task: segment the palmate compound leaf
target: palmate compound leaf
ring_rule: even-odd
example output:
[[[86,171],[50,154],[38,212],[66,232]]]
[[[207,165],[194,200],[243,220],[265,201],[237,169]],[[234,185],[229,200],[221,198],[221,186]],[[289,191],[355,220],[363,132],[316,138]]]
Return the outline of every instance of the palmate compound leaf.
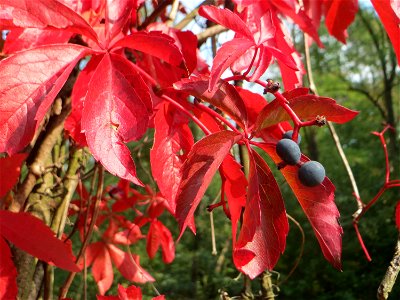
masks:
[[[16,279],[17,277],[17,271],[14,264],[12,260],[12,254],[10,249],[6,241],[0,235],[0,249],[1,253],[0,258],[0,299],[16,299],[17,297],[18,291]]]
[[[105,168],[111,173],[119,177],[130,181],[141,186],[142,184],[136,175],[136,169],[129,150],[123,143],[139,139],[146,131],[149,118],[149,114],[146,106],[136,92],[128,80],[120,70],[114,65],[112,56],[105,54],[96,69],[89,84],[87,93],[84,102],[85,102],[82,117],[82,130],[84,131],[89,149],[96,160],[100,161]]]
[[[41,220],[25,212],[15,213],[8,211],[0,211],[0,235],[7,240],[15,245],[15,246],[45,262],[53,264],[60,268],[73,272],[78,272],[79,270],[78,266],[74,263],[74,258],[67,245],[60,240],[56,238],[50,228],[44,224]]]
[[[242,227],[237,241],[234,247],[234,251],[233,255],[235,264],[238,269],[253,279],[267,269],[272,270],[283,252],[286,244],[286,237],[288,233],[289,227],[283,200],[279,187],[271,171],[268,166],[260,155],[254,151],[250,155],[249,184],[246,205],[244,213]]]
[[[197,142],[189,153],[187,159],[182,167],[182,180],[180,184],[176,202],[177,202],[176,215],[180,229],[179,239],[193,217],[194,213],[214,175],[234,144],[238,142],[243,136],[231,131],[219,131],[203,138]]]
[[[37,128],[57,94],[61,89],[78,60],[91,52],[90,48],[69,44],[51,45],[39,47],[34,49],[20,52],[5,59],[0,62],[0,133],[0,152],[6,152],[11,155],[17,152],[26,146],[32,138]]]
[[[353,111],[338,104],[334,99],[330,98],[313,95],[310,94],[306,95],[305,94],[292,97],[285,97],[289,101],[289,105],[301,120],[313,120],[318,116],[324,116],[328,122],[329,121],[339,123],[344,123],[353,119],[358,113],[357,111]],[[255,131],[259,132],[263,129],[281,122],[291,120],[291,118],[283,107],[279,104],[277,100],[275,100],[267,104],[259,114],[255,124]],[[289,91],[288,95],[297,95],[297,89],[300,94],[304,92],[305,88],[300,88]]]
[[[338,221],[340,214],[334,202],[334,195],[335,187],[330,180],[326,177],[322,184],[314,187],[307,187],[301,184],[298,178],[298,167],[288,165],[280,170],[295,195],[312,226],[324,256],[336,269],[341,269],[342,234],[343,230]],[[272,158],[275,163],[282,161],[276,153],[274,145],[268,144],[264,144],[259,146]],[[310,160],[303,155],[300,161],[305,162]]]
[[[193,146],[193,136],[189,127],[187,117],[175,109],[169,103],[161,104],[155,116],[154,121],[155,132],[154,137],[154,143],[150,153],[150,158],[152,174],[161,192],[167,201],[171,212],[175,212],[176,208],[176,204],[175,200],[181,178],[181,167],[187,154]]]

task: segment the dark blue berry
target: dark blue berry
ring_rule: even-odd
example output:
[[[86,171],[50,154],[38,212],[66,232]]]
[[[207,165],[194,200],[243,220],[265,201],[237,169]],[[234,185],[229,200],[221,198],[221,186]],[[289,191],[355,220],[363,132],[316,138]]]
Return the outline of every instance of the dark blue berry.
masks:
[[[313,187],[318,185],[322,183],[325,177],[325,170],[324,168],[319,162],[315,161],[308,161],[301,166],[298,172],[298,176],[301,183],[306,186]]]
[[[285,132],[282,137],[282,139],[292,139],[293,131],[294,130],[290,130],[290,131]],[[301,136],[302,135],[298,134],[297,144],[300,144],[301,140]]]
[[[282,160],[286,163],[290,165],[295,165],[300,161],[301,153],[300,149],[297,143],[290,139],[281,139],[277,144],[276,148],[276,152]]]

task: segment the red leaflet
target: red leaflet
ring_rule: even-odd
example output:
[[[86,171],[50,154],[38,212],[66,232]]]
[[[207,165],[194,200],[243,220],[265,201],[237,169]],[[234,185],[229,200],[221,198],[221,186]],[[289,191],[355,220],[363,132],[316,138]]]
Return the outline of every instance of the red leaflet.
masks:
[[[154,137],[154,143],[150,153],[151,170],[154,178],[162,194],[168,202],[171,211],[174,213],[176,208],[176,204],[175,200],[181,178],[181,167],[185,159],[187,154],[193,146],[193,137],[189,127],[187,117],[175,109],[169,103],[161,104],[160,108],[157,112],[154,121],[155,132]]]
[[[153,220],[150,225],[149,232],[148,232],[146,248],[148,254],[151,259],[153,259],[156,253],[161,245],[162,251],[162,258],[165,263],[170,263],[174,260],[175,256],[175,246],[170,232],[161,222],[157,220]]]
[[[13,28],[8,34],[5,42],[3,51],[7,54],[13,53],[24,50],[44,45],[52,44],[65,43],[69,40],[73,33],[67,31],[53,30],[48,29],[44,30],[35,28],[27,28],[23,29],[17,28]]]
[[[343,229],[338,222],[339,212],[334,202],[334,195],[335,187],[327,177],[320,185],[313,187],[306,187],[301,184],[297,176],[298,166],[288,166],[284,167],[281,171],[298,200],[301,206],[312,226],[325,258],[337,269],[341,269],[341,260],[342,238]],[[277,163],[282,162],[275,150],[275,146],[265,144],[260,147]],[[304,162],[310,160],[303,155],[300,161]]]
[[[267,269],[272,270],[277,262],[281,253],[283,253],[286,243],[286,238],[289,228],[283,200],[279,188],[271,171],[263,159],[254,151],[251,154],[250,164],[249,185],[247,200],[243,220],[242,228],[237,242],[234,249],[234,259],[237,268],[253,279]],[[243,264],[242,258],[243,250],[247,250],[255,254],[254,258],[247,263]],[[239,251],[239,259],[235,258],[237,251]]]
[[[108,41],[111,41],[114,37],[120,33],[127,22],[131,14],[134,5],[133,0],[110,0],[106,2],[106,12],[105,23],[106,37]]]
[[[177,202],[176,217],[178,221],[180,229],[180,238],[193,216],[195,211],[209,184],[211,183],[213,176],[228,153],[233,145],[241,139],[242,135],[229,131],[219,131],[203,138],[197,142],[189,153],[188,157],[182,167],[182,180],[180,184],[176,202]]]
[[[99,296],[98,294],[97,299],[100,300],[142,300],[142,292],[140,288],[132,285],[126,288],[125,289],[122,285],[118,285],[118,296]],[[153,297],[152,300],[165,300],[165,296],[163,295],[158,295],[160,296]]]
[[[232,225],[232,234],[233,246],[236,244],[237,226],[241,213],[243,207],[244,209],[246,202],[246,188],[248,184],[245,175],[241,169],[241,165],[235,161],[232,155],[227,155],[222,163],[220,168],[220,172],[222,183],[222,190],[226,195],[227,201],[228,201],[230,217]]]
[[[58,267],[73,272],[78,272],[79,268],[75,264],[72,254],[64,243],[55,237],[53,232],[39,219],[27,213],[15,213],[7,211],[0,211],[0,234],[6,239],[22,250],[48,263],[52,263]]]
[[[174,39],[173,39],[167,35],[157,32],[133,32],[132,34],[122,39],[117,42],[112,46],[113,48],[120,47],[125,47],[140,51],[154,56],[159,58],[175,66],[179,66],[183,62],[182,54],[176,45]]]
[[[231,65],[241,56],[253,46],[254,46],[254,42],[248,39],[244,38],[236,38],[224,43],[219,49],[214,59],[211,72],[213,75],[211,78],[209,85],[212,87],[216,87],[216,84],[219,80],[225,70]]]
[[[109,172],[121,178],[132,181],[134,184],[143,185],[136,176],[136,172],[134,163],[130,155],[130,150],[122,143],[135,140],[141,137],[146,130],[149,116],[146,106],[137,95],[134,89],[124,75],[117,70],[113,64],[110,55],[106,54],[99,64],[92,77],[85,100],[85,104],[82,117],[82,128],[85,134],[88,145],[95,159],[100,161]]]
[[[67,118],[64,124],[64,128],[77,144],[83,147],[87,146],[86,138],[85,134],[81,132],[82,128],[81,129],[82,112],[87,91],[88,91],[88,84],[92,77],[94,72],[102,58],[102,56],[92,56],[90,60],[85,67],[79,74],[73,88],[71,96],[72,104],[72,109],[71,113]]]
[[[213,91],[208,91],[209,81],[207,77],[203,76],[199,77],[192,77],[188,79],[182,79],[181,81],[174,83],[174,89],[185,91],[193,96],[210,103],[226,113],[243,128],[247,128],[247,116],[246,107],[243,101],[233,85],[220,79],[217,84],[217,88]]]
[[[371,1],[384,26],[384,27],[390,39],[397,57],[398,64],[400,65],[400,29],[399,25],[400,21],[400,11],[399,7],[395,8],[396,2],[398,6],[397,1],[390,1],[390,3],[387,2],[389,1],[372,0]]]
[[[115,246],[111,244],[107,244],[107,248],[114,264],[118,269],[121,274],[128,280],[140,283],[152,282],[156,280],[145,270],[140,266],[139,257],[138,255],[127,253],[123,251]]]
[[[95,41],[97,41],[97,35],[89,24],[80,16],[72,10],[61,3],[53,0],[38,0],[34,1],[28,0],[0,0],[0,10],[6,12],[0,16],[0,25],[10,28],[14,26],[24,28],[30,28],[49,29],[54,28],[67,30],[75,33],[79,33],[85,35]]]
[[[33,136],[35,131],[55,97],[62,87],[77,61],[92,51],[88,48],[70,44],[64,45],[49,45],[26,51],[20,52],[1,61],[0,64],[0,89],[2,92],[0,95],[0,133],[0,152],[7,152],[10,156],[20,150],[28,144]]]
[[[0,198],[6,195],[6,194],[16,183],[20,175],[21,167],[22,163],[26,158],[28,154],[22,153],[20,154],[16,154],[10,157],[0,158]]]
[[[227,9],[220,9],[214,6],[202,5],[199,9],[199,15],[204,17],[212,21],[232,30],[237,33],[250,40],[254,40],[253,35],[247,27],[246,23],[236,14],[231,11]]]
[[[18,291],[16,279],[17,275],[17,271],[12,260],[12,255],[9,247],[6,241],[0,236],[0,248],[1,252],[0,261],[0,299],[16,299],[17,297]]]
[[[358,0],[345,0],[347,1],[339,0],[331,0],[326,2],[326,18],[325,22],[328,30],[330,34],[343,43],[346,43],[347,33],[346,29],[353,21],[358,10]]]
[[[98,242],[91,244],[87,247],[86,252],[87,261],[86,262],[87,266],[92,265],[92,270],[93,276],[97,284],[100,294],[104,295],[107,290],[111,287],[114,277],[111,259],[110,255],[104,243],[102,242]]]
[[[314,120],[318,115],[326,117],[327,120],[338,123],[344,123],[353,119],[358,113],[358,112],[348,109],[336,103],[334,99],[312,95],[303,95],[288,99],[290,106],[300,119],[307,120]],[[270,103],[260,112],[255,125],[255,131],[259,131],[272,125],[285,121],[291,120],[290,117],[282,106],[275,100]]]
[[[400,230],[400,201],[398,201],[397,205],[396,203],[395,216],[395,223],[398,230]]]
[[[245,104],[249,122],[249,126],[252,126],[255,122],[258,116],[261,111],[268,103],[266,99],[261,95],[242,88],[240,87],[236,87],[235,85],[236,90],[238,91],[240,96]]]

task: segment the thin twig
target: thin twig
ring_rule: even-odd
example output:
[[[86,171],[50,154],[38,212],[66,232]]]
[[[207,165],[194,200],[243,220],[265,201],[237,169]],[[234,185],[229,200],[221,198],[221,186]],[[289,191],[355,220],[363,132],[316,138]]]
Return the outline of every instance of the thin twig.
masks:
[[[218,24],[208,28],[202,32],[198,34],[197,33],[198,43],[201,44],[208,38],[216,35],[223,32],[228,31],[228,30],[226,27],[222,27],[224,26]]]

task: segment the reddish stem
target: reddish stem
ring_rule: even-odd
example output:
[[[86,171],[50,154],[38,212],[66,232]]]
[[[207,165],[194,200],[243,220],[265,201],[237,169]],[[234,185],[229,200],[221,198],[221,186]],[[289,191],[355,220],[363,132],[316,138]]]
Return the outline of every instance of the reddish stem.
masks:
[[[252,68],[256,57],[258,53],[259,47],[256,47],[254,55],[250,64],[247,70],[242,74],[243,78],[247,78],[246,77],[249,73],[251,71],[251,67]]]
[[[190,118],[194,121],[193,122],[197,124],[207,136],[211,134],[211,132],[198,118],[193,115],[184,107],[176,101],[169,97],[165,95],[163,95],[160,97],[169,102],[184,113]]]
[[[210,108],[204,105],[199,103],[199,101],[195,99],[194,103],[197,107],[213,117],[219,120],[235,132],[239,134],[243,134],[225,118]]]
[[[359,223],[353,223],[353,225],[355,229],[357,237],[364,253],[368,261],[370,261],[372,260],[366,247],[364,243],[361,235],[359,231],[358,224]]]

